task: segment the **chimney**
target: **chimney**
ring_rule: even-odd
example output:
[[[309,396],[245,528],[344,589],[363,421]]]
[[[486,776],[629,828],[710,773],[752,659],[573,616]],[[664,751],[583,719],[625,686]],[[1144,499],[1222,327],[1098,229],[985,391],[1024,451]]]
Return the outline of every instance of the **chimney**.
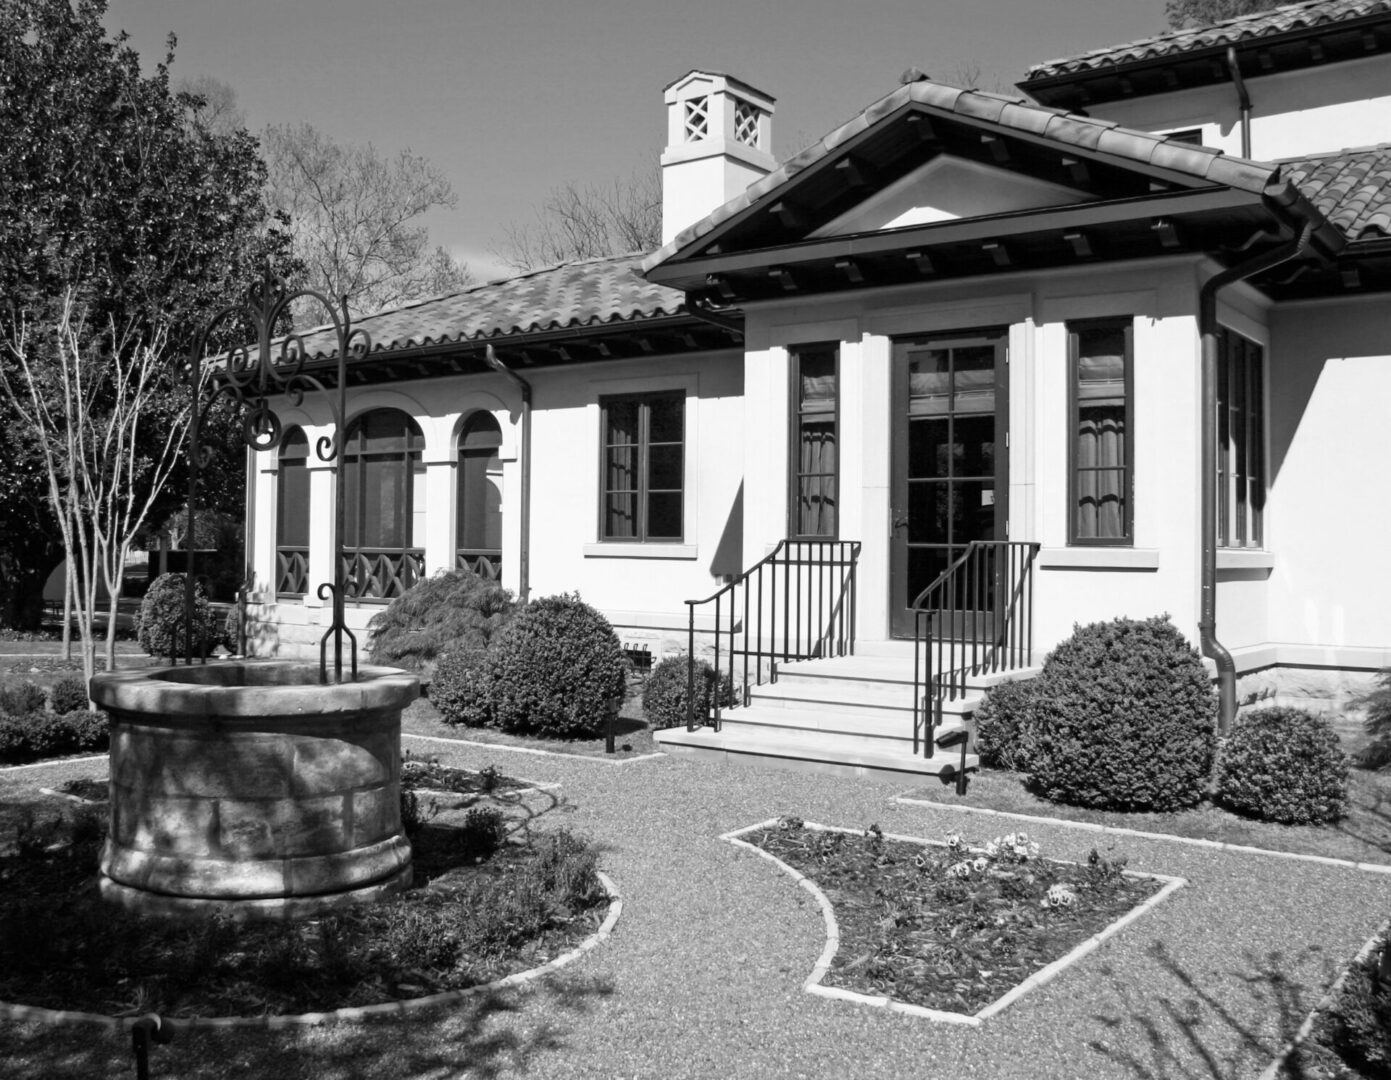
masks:
[[[691,71],[664,89],[668,131],[667,146],[661,157],[663,196],[662,243],[669,243],[681,230],[697,222],[777,167],[771,151],[771,119],[775,99],[741,81],[718,73]]]

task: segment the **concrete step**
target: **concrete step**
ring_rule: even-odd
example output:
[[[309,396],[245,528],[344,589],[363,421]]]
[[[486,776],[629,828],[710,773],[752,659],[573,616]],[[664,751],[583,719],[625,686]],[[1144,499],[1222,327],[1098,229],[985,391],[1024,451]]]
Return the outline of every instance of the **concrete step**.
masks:
[[[772,709],[812,709],[852,717],[892,717],[903,723],[911,723],[913,708],[913,688],[911,683],[889,683],[842,680],[780,678],[778,682],[750,688],[751,706]],[[963,697],[944,703],[944,713],[957,716],[970,715],[983,699],[983,691],[970,691]]]
[[[911,752],[913,734],[912,713],[872,715],[862,715],[817,708],[777,707],[755,704],[748,707],[724,710],[721,716],[722,728],[732,731],[746,731],[752,736],[805,737],[848,748],[906,748]],[[954,717],[937,726],[936,737],[940,739],[953,732],[964,730],[970,733],[969,723],[962,717]]]
[[[654,733],[657,744],[666,752],[728,762],[843,775],[905,778],[936,776],[946,781],[956,778],[961,767],[961,756],[957,750],[938,750],[932,759],[899,750],[878,750],[804,732],[792,738],[775,732],[755,734],[726,724],[720,733],[706,727],[691,733],[679,727]],[[979,768],[978,757],[967,753],[964,770],[968,773]]]
[[[913,658],[861,656],[803,661],[778,665],[778,683],[788,680],[836,684],[853,683],[882,684],[890,686],[912,685],[914,675]],[[966,681],[969,688],[983,690],[998,683],[1035,677],[1042,669],[1040,665],[968,676]]]

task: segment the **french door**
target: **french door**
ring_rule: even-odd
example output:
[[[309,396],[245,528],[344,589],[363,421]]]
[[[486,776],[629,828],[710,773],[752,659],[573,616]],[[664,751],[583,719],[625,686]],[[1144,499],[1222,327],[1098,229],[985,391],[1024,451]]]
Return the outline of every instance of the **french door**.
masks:
[[[1003,330],[895,339],[892,357],[892,410],[890,614],[894,636],[913,636],[911,607],[916,597],[965,552],[972,540],[1006,540],[1008,481],[1006,443],[1008,420],[1006,338]],[[966,635],[989,630],[978,625],[982,612],[990,610],[987,582],[984,593],[958,602],[952,633]]]

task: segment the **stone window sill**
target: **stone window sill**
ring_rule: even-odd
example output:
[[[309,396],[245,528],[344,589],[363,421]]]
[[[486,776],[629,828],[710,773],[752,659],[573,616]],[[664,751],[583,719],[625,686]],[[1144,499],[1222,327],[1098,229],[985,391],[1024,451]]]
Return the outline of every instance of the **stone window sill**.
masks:
[[[588,558],[695,560],[698,556],[698,546],[693,544],[647,543],[633,542],[635,543],[591,543],[583,545],[583,556]]]
[[[1159,549],[1150,548],[1093,546],[1045,547],[1040,551],[1037,561],[1040,568],[1053,569],[1116,570],[1157,570],[1159,566]]]

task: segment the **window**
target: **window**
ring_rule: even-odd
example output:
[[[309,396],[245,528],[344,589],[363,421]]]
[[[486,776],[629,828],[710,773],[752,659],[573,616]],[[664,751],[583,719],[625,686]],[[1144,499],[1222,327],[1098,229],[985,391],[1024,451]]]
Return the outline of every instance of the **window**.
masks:
[[[276,516],[276,592],[281,595],[302,595],[307,592],[310,508],[309,473],[307,463],[309,452],[308,440],[303,430],[297,427],[286,433],[280,445]]]
[[[1224,547],[1260,547],[1263,539],[1263,513],[1265,493],[1263,354],[1260,346],[1221,327],[1218,337],[1217,405],[1217,545]]]
[[[400,595],[423,575],[423,519],[427,505],[424,496],[423,438],[417,424],[404,413],[391,409],[368,412],[349,423],[343,450],[342,480],[345,504],[344,556],[349,597],[387,599]]]
[[[1201,127],[1170,132],[1167,136],[1168,141],[1172,143],[1180,143],[1199,146],[1203,145],[1203,135]]]
[[[637,541],[680,542],[683,534],[684,434],[684,391],[601,398],[602,436],[600,538],[607,541]]]
[[[1085,545],[1133,545],[1133,386],[1132,319],[1124,318],[1069,323],[1070,356],[1069,385],[1071,438],[1069,543]]]
[[[795,537],[836,537],[838,500],[838,347],[833,343],[794,347],[790,355],[793,393],[792,439],[789,474],[791,481],[789,534]]]
[[[478,411],[469,417],[460,432],[457,483],[456,568],[468,568],[483,577],[497,580],[501,570],[501,468],[499,451],[503,439],[498,422],[490,412]]]

